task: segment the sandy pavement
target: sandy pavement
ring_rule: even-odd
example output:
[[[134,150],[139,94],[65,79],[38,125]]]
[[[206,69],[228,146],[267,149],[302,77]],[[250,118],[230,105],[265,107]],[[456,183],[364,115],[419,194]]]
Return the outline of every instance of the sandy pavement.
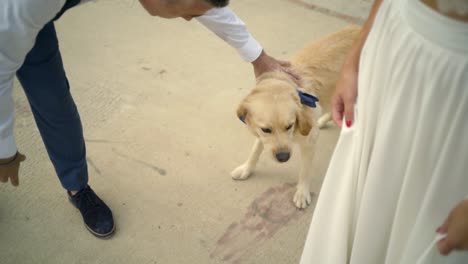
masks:
[[[296,150],[290,163],[279,165],[268,155],[262,156],[255,174],[248,181],[238,182],[231,180],[229,172],[247,158],[253,139],[235,115],[236,106],[254,84],[254,76],[250,65],[242,61],[235,51],[195,21],[187,22],[181,19],[167,20],[151,17],[133,0],[103,0],[76,8],[67,13],[57,24],[63,58],[74,96],[81,113],[87,144],[90,184],[113,211],[117,226],[116,236],[108,240],[98,240],[85,230],[79,212],[70,205],[49,161],[21,87],[16,83],[15,96],[17,108],[16,134],[19,147],[27,156],[27,162],[23,163],[19,188],[0,184],[0,264],[45,263],[150,263],[154,264],[215,263],[298,263],[322,179],[339,131],[333,125],[322,132],[316,157],[313,187],[314,203],[304,211],[296,210],[291,201],[298,172],[299,156]],[[284,59],[306,44],[342,27],[350,22],[362,19],[362,10],[317,8],[319,1],[273,0],[263,1],[235,0],[231,5],[270,55]]]

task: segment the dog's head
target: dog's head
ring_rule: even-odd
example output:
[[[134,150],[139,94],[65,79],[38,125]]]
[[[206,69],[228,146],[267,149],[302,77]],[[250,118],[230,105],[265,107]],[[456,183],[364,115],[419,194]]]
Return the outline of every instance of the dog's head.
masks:
[[[240,104],[237,110],[237,115],[246,125],[251,132],[261,140],[264,146],[271,149],[274,159],[280,162],[284,162],[288,161],[292,153],[293,139],[297,132],[306,137],[312,128],[312,109],[302,105],[297,92],[297,88],[294,82],[286,78],[279,76],[274,73],[271,73],[258,79],[256,87],[252,91]]]

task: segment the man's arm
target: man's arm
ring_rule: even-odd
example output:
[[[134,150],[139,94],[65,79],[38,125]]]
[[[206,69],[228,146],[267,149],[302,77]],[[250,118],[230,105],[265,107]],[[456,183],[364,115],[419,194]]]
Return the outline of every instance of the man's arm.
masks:
[[[0,182],[5,182],[9,179],[14,186],[18,185],[18,175],[19,163],[26,158],[18,152],[13,131],[14,119],[14,104],[12,96],[13,80],[17,70],[21,67],[27,54],[33,48],[37,34],[43,27],[47,23],[58,13],[65,3],[65,0],[2,0],[0,3],[0,33]]]
[[[13,133],[14,115],[14,106],[12,96],[12,92],[13,80],[17,70],[20,68],[27,54],[34,44],[36,36],[42,27],[54,17],[60,10],[64,4],[65,0],[2,0],[0,3],[0,26],[0,66],[0,159],[10,158],[16,154],[17,150]]]
[[[249,33],[245,24],[233,11],[228,8],[213,8],[202,16],[196,18],[199,22],[209,29],[237,50],[243,59],[248,62],[253,62],[259,57],[263,49],[259,43]]]
[[[14,107],[12,95],[13,83],[13,79],[17,71],[21,66],[27,54],[32,47],[39,31],[48,22],[58,13],[64,4],[66,0],[52,0],[48,1],[34,0],[2,0],[0,3],[0,26],[0,66],[0,160],[14,156],[17,151],[13,133],[14,113]]]
[[[292,76],[294,80],[298,81],[299,77],[289,68],[289,63],[287,62],[279,61],[267,55],[262,47],[248,31],[245,24],[233,11],[228,8],[213,8],[202,16],[196,18],[199,22],[209,29],[222,39],[235,48],[244,60],[253,64],[255,74],[257,77],[265,72],[278,70],[286,72]]]

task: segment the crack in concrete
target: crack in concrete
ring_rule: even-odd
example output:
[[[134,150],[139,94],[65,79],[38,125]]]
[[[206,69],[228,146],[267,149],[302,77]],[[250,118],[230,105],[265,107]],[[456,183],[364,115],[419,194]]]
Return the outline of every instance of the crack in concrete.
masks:
[[[351,23],[354,24],[362,25],[364,23],[365,19],[364,19],[354,16],[349,15],[323,7],[314,4],[303,2],[305,1],[299,0],[286,0],[288,1],[314,11],[321,13],[325,15],[334,17]]]
[[[162,176],[164,176],[167,174],[165,170],[154,165],[141,160],[136,159],[124,154],[117,151],[116,149],[112,148],[112,151],[119,156],[132,161],[136,163],[138,163],[147,167],[157,172]]]
[[[86,159],[88,164],[95,170],[98,175],[101,175],[101,171],[99,169],[96,165],[91,158],[87,157]]]

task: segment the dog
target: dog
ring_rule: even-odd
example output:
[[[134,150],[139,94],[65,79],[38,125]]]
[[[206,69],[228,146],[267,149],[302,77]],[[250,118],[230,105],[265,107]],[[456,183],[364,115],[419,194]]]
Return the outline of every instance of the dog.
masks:
[[[243,121],[252,134],[257,137],[247,161],[232,171],[231,175],[234,180],[244,180],[248,178],[255,168],[258,160],[265,147],[271,150],[271,154],[275,160],[281,163],[287,162],[291,158],[293,144],[297,143],[300,147],[302,162],[296,191],[293,200],[296,207],[301,209],[306,208],[311,201],[310,184],[312,173],[311,165],[320,128],[324,127],[331,119],[331,98],[343,64],[346,56],[360,33],[361,28],[356,26],[349,26],[320,40],[310,44],[301,50],[290,59],[292,67],[301,75],[301,88],[296,83],[286,72],[267,72],[257,78],[256,85],[238,106],[237,113],[238,118]]]

